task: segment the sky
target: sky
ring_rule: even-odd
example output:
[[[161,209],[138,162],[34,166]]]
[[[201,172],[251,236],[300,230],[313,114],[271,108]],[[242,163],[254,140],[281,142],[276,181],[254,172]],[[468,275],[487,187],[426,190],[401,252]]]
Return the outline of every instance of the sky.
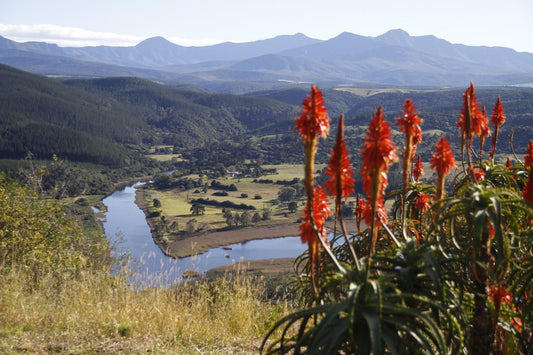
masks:
[[[187,46],[200,46],[226,42],[246,42],[299,33],[303,33],[309,37],[326,40],[345,32],[374,37],[393,29],[401,28],[412,36],[433,35],[453,43],[509,47],[521,52],[533,52],[533,0],[346,0],[262,0],[91,0],[87,1],[69,0],[0,0],[0,35],[18,42],[41,41],[66,46],[86,46],[99,45],[132,46],[147,38],[161,36],[174,43]]]

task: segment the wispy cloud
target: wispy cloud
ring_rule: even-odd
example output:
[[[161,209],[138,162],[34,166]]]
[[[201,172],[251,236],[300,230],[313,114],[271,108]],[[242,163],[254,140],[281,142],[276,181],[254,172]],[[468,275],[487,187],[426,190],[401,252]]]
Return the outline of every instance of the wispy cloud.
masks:
[[[38,41],[56,44],[63,47],[97,46],[101,45],[118,46],[133,46],[146,39],[147,37],[120,34],[109,32],[98,32],[72,27],[67,27],[48,24],[27,25],[23,24],[0,24],[0,35],[18,42]],[[174,43],[186,46],[200,46],[214,44],[222,41],[213,40],[195,40],[176,37],[169,37],[168,40]]]

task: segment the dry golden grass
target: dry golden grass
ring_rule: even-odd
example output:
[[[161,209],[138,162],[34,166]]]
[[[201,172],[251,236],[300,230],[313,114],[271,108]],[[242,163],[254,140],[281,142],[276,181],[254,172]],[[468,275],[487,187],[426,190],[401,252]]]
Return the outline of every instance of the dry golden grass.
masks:
[[[181,284],[177,287],[136,290],[127,286],[118,277],[90,274],[83,275],[77,280],[59,280],[46,277],[30,289],[27,280],[22,273],[12,272],[0,278],[0,353],[147,353],[256,353],[264,335],[273,324],[289,311],[290,306],[285,303],[271,303],[264,300],[265,288],[260,279],[242,275],[217,279],[211,282],[204,280]]]

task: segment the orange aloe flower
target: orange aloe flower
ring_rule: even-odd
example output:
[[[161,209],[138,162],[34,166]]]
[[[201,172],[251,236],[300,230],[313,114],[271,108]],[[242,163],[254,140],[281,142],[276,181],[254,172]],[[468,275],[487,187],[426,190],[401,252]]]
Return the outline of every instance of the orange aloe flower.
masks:
[[[529,175],[528,180],[524,188],[523,193],[523,199],[533,204],[533,140],[531,140],[526,151],[526,154],[524,158],[524,164],[526,168],[529,168]]]
[[[474,177],[475,175],[476,181],[476,182],[480,182],[485,180],[485,174],[484,170],[476,168],[475,168],[473,169],[472,170]]]
[[[337,196],[336,203],[338,203],[340,208],[340,198],[343,197],[347,198],[354,193],[354,184],[353,171],[346,148],[344,138],[344,115],[340,115],[336,141],[332,152],[327,171],[324,174],[331,177],[325,184],[326,187],[330,196]]]
[[[416,151],[417,145],[422,141],[422,132],[419,124],[424,121],[418,117],[418,113],[415,113],[416,107],[410,99],[406,99],[403,106],[405,109],[400,111],[404,114],[402,117],[396,118],[396,125],[400,125],[400,130],[405,134],[405,144],[403,156],[403,171],[402,180],[404,189],[406,189],[408,184],[410,167]]]
[[[506,163],[506,168],[510,168],[512,166],[511,163],[510,159],[508,156]]]
[[[321,91],[314,85],[312,85],[310,92],[303,101],[302,110],[299,117],[296,119],[295,130],[298,130],[304,142],[314,140],[319,135],[325,138],[329,131],[329,117],[326,112],[327,108],[323,105],[324,101]]]
[[[363,177],[363,191],[374,200],[377,195],[382,195],[387,186],[386,175],[381,174],[387,172],[390,165],[397,160],[396,149],[391,138],[390,127],[386,121],[381,106],[376,110],[366,133],[368,135],[364,139],[364,145],[361,151],[361,157],[362,161],[361,174]],[[384,183],[381,178],[385,179]]]
[[[391,138],[390,127],[386,120],[380,105],[376,111],[370,123],[364,139],[364,145],[361,151],[361,158],[362,162],[361,173],[363,181],[363,189],[367,196],[367,200],[373,214],[370,225],[372,230],[371,253],[375,253],[375,246],[377,239],[376,217],[380,206],[380,201],[388,183],[386,174],[390,165],[397,160],[396,149]]]
[[[491,121],[494,126],[494,135],[492,139],[492,145],[490,155],[492,159],[495,153],[496,145],[499,132],[499,127],[505,123],[506,118],[501,101],[500,97],[499,95],[492,112]]]
[[[484,139],[490,135],[490,129],[488,125],[488,117],[481,111],[481,107],[477,100],[474,85],[471,81],[471,85],[465,91],[463,95],[463,108],[459,119],[456,124],[460,128],[462,133],[461,138],[461,152],[464,152],[465,144],[468,157],[469,164],[471,164],[470,152],[472,145],[473,136],[481,136],[481,147],[483,144]]]
[[[420,178],[424,173],[423,166],[420,155],[418,155],[418,158],[413,168],[413,170],[412,174],[416,182],[418,182]]]
[[[325,222],[328,216],[332,214],[328,204],[328,198],[323,189],[319,186],[317,186],[314,191],[311,206],[308,202],[303,210],[302,223],[299,228],[302,243],[308,242],[310,261],[313,271],[313,267],[318,262],[321,248],[321,243],[318,241],[317,236],[313,227],[313,223],[321,237],[327,242],[327,232],[325,226]]]
[[[436,170],[438,178],[437,185],[437,191],[435,197],[436,200],[442,199],[444,195],[444,184],[446,175],[448,174],[451,168],[456,166],[455,163],[455,159],[449,143],[443,135],[435,145],[435,151],[432,155],[434,156],[430,160],[432,169]]]
[[[490,136],[491,134],[488,117],[487,118],[486,110],[485,106],[483,106],[481,115],[479,115],[480,119],[479,118],[479,123],[475,122],[480,125],[480,133],[479,135],[480,139],[480,161],[482,158],[483,147],[485,140],[485,138]]]
[[[430,200],[427,194],[420,192],[416,200],[415,201],[415,207],[422,213],[424,213],[431,207]]]
[[[532,168],[533,166],[533,140],[530,140],[526,151],[526,155],[524,157],[524,164],[526,168]]]
[[[361,222],[364,218],[364,212],[366,203],[365,199],[360,198],[360,194],[357,194],[356,200],[356,204],[354,213],[355,215],[358,232],[360,232]]]
[[[500,307],[502,303],[508,304],[512,302],[512,296],[506,289],[506,288],[499,283],[497,287],[493,286],[492,284],[489,290],[489,296],[495,306]]]
[[[384,197],[380,196],[377,203],[375,219],[376,226],[382,226],[381,221],[387,222],[387,216],[383,198]],[[362,213],[363,215],[363,219],[367,225],[371,225],[374,216],[372,213],[372,205],[370,199],[367,197],[364,201]]]
[[[300,135],[304,141],[305,159],[305,167],[304,184],[308,198],[308,203],[311,203],[311,197],[313,194],[313,183],[314,161],[319,136],[325,138],[329,131],[329,117],[326,112],[327,109],[324,105],[324,101],[321,91],[314,85],[312,85],[310,92],[304,100],[300,116],[296,119],[295,130],[299,130]]]
[[[493,327],[495,328],[498,320],[501,307],[502,304],[506,304],[508,305],[512,304],[513,298],[512,294],[509,293],[505,287],[498,283],[497,287],[491,284],[489,291],[489,297],[494,304]],[[512,326],[520,333],[522,329],[522,320],[518,317],[512,317],[511,322]],[[516,308],[511,307],[512,311],[516,313]]]

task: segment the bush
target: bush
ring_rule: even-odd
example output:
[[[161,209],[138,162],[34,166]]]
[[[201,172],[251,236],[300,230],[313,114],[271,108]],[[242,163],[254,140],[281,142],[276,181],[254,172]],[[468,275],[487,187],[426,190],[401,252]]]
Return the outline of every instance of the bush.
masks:
[[[161,204],[160,200],[159,200],[156,198],[154,198],[153,201],[153,207],[156,208],[161,208],[162,204]]]
[[[255,210],[255,207],[251,205],[247,205],[243,203],[239,204],[237,204],[233,202],[228,200],[221,202],[214,200],[199,198],[200,199],[195,199],[191,200],[192,205],[193,204],[195,203],[207,205],[228,208],[232,209],[249,210]]]
[[[0,246],[1,263],[0,271],[7,271],[12,267],[17,267],[31,275],[34,280],[48,272],[52,271],[57,275],[66,273],[72,274],[91,265],[98,265],[106,251],[107,242],[104,235],[100,235],[101,239],[95,240],[84,233],[82,229],[66,214],[62,205],[56,200],[45,200],[27,186],[23,186],[16,182],[9,182],[5,180],[3,174],[0,174]],[[98,254],[95,250],[101,250],[102,254]]]

